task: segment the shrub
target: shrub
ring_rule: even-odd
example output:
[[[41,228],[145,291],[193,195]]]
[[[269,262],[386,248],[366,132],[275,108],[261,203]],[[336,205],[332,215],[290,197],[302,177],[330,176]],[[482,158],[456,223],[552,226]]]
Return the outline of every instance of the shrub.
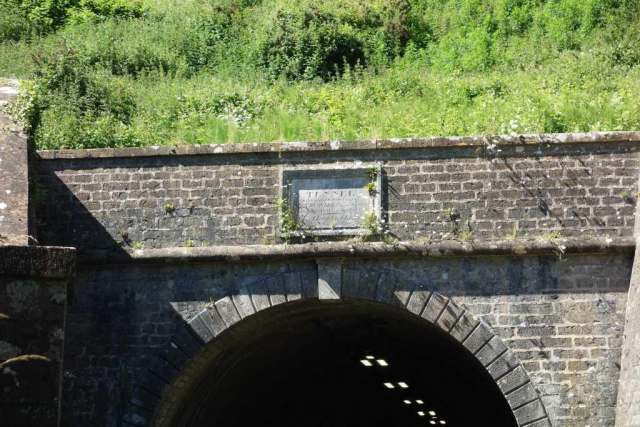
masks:
[[[640,0],[332,0],[284,0],[144,1],[145,8],[136,0],[0,0],[0,71],[1,75],[35,79],[25,83],[17,101],[6,107],[25,126],[40,148],[102,147],[159,144],[373,138],[471,134],[619,130],[640,128]],[[35,50],[33,65],[24,60]]]
[[[217,9],[205,14],[192,17],[186,22],[186,36],[182,50],[186,58],[188,65],[194,69],[200,69],[216,63],[225,52],[225,46],[232,35],[231,29],[233,24],[232,19],[232,13],[231,9],[216,8]]]
[[[366,64],[362,44],[348,28],[341,26],[334,16],[312,9],[302,13],[286,12],[279,11],[268,37],[260,48],[261,64],[273,80],[283,76],[288,79],[310,80],[317,77],[326,80],[342,71],[346,65],[353,67]]]
[[[6,0],[5,3],[16,10],[20,11],[29,22],[34,31],[40,34],[48,33],[63,25],[66,20],[68,14],[68,10],[72,5],[72,0]]]
[[[95,22],[102,21],[110,17],[127,18],[138,18],[144,15],[146,10],[141,1],[137,0],[81,0],[68,10],[68,21],[74,23],[90,21]]]
[[[31,26],[29,21],[25,15],[19,10],[9,4],[4,3],[0,3],[0,43],[8,41],[17,41],[28,38],[31,33]]]
[[[67,28],[61,32],[66,44],[76,50],[78,58],[87,66],[119,76],[131,76],[135,77],[154,72],[172,75],[186,74],[187,70],[186,63],[180,52],[181,42],[185,37],[184,30],[172,22],[144,20],[130,21],[124,21],[116,19],[110,19],[100,24],[86,23]]]
[[[141,1],[137,0],[3,0],[0,10],[0,42],[4,40],[17,40],[17,35],[21,39],[27,36],[32,32],[43,35],[54,31],[69,22],[96,21],[111,17],[141,17],[145,10]],[[12,38],[3,38],[3,26],[8,27],[8,23],[17,24],[22,30],[18,32],[12,30]]]
[[[182,120],[205,118],[213,116],[219,119],[231,121],[240,126],[244,125],[248,120],[258,118],[262,115],[264,104],[263,100],[254,100],[247,95],[237,92],[228,92],[199,90],[187,93],[179,97],[180,106],[179,111],[179,119]]]
[[[79,59],[76,51],[62,45],[56,51],[48,53],[39,53],[34,56],[37,77],[35,83],[26,84],[17,100],[9,106],[8,111],[25,129],[33,138],[39,148],[75,148],[129,146],[140,144],[128,128],[135,110],[135,103],[132,95],[127,87],[116,79],[108,79],[104,75],[91,73]]]

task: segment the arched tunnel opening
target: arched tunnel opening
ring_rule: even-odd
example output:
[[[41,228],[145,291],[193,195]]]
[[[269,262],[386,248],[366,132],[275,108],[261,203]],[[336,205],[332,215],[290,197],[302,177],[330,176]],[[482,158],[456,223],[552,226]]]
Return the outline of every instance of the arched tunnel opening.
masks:
[[[512,410],[495,382],[480,363],[462,345],[440,328],[403,309],[369,301],[344,299],[336,303],[306,300],[287,303],[262,311],[239,322],[211,341],[194,362],[196,374],[179,401],[169,425],[196,427],[299,426],[314,427],[367,426],[467,426],[476,425],[517,426]]]

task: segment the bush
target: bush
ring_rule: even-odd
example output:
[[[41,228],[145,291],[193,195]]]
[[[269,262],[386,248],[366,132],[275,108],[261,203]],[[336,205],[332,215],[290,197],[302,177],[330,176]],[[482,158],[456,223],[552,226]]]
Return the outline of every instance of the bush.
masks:
[[[4,40],[15,40],[24,38],[33,32],[42,35],[55,31],[70,21],[74,22],[103,20],[108,17],[139,17],[143,15],[145,9],[139,0],[2,0],[5,2],[0,6],[0,43]],[[8,22],[12,21],[18,24],[21,28],[28,27],[28,31],[12,32],[12,38],[3,38],[3,27],[4,20]]]
[[[216,64],[225,53],[229,54],[225,48],[232,35],[233,18],[233,12],[229,9],[217,8],[217,9],[205,14],[190,17],[185,24],[187,36],[181,49],[186,58],[187,63],[192,69],[196,70]]]
[[[178,115],[179,120],[185,120],[203,118],[209,116],[213,116],[219,119],[231,121],[237,125],[242,126],[249,120],[259,118],[262,114],[264,103],[262,100],[254,100],[246,94],[235,92],[228,92],[216,93],[217,91],[200,90],[187,93],[178,98],[180,105]]]
[[[366,65],[362,44],[350,29],[342,25],[331,15],[313,9],[303,13],[285,12],[278,11],[276,19],[267,39],[260,48],[261,64],[273,80],[282,77],[289,79],[311,80],[317,77],[326,80],[342,71],[346,65],[353,67]]]
[[[110,79],[98,74],[89,73],[87,68],[79,59],[76,51],[65,46],[61,46],[55,52],[34,54],[34,61],[37,67],[35,83],[26,84],[17,100],[9,105],[8,112],[19,123],[24,127],[40,148],[66,148],[109,147],[129,145],[136,145],[137,141],[129,133],[127,128],[135,111],[135,102],[128,88],[116,79]]]
[[[68,10],[68,22],[74,23],[90,21],[94,22],[103,21],[109,17],[128,18],[138,18],[144,15],[146,10],[143,5],[139,0],[81,0]]]
[[[185,31],[177,23],[164,21],[137,20],[129,22],[116,19],[111,19],[98,24],[83,23],[66,29],[60,33],[65,39],[65,43],[77,51],[77,56],[85,65],[94,69],[103,70],[114,75],[135,77],[152,72],[173,75],[185,73],[187,65],[185,59],[181,54],[182,41],[185,37]]]
[[[0,3],[0,43],[8,41],[17,41],[28,38],[31,32],[31,26],[29,20],[17,9],[12,7],[8,4]]]
[[[326,0],[284,0],[144,1],[147,9],[134,0],[0,0],[0,75],[33,78],[8,109],[26,127],[39,148],[107,147],[172,143],[250,142],[281,140],[346,139],[500,133],[620,130],[640,128],[640,0]],[[24,61],[36,49],[33,65]],[[54,34],[41,34],[55,28]]]

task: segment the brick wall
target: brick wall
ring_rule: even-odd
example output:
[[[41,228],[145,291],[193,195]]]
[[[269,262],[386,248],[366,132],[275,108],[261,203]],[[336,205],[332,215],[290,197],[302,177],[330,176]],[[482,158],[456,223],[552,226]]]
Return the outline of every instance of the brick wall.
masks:
[[[282,168],[355,166],[382,163],[383,185],[382,211],[392,235],[401,240],[437,241],[457,238],[450,216],[455,211],[457,227],[478,243],[497,242],[508,234],[515,238],[568,236],[609,238],[632,237],[639,171],[640,133],[627,133],[476,139],[472,138],[324,143],[237,145],[41,152],[36,163],[38,236],[42,244],[74,246],[87,263],[97,258],[89,256],[100,251],[107,266],[83,265],[76,281],[77,298],[69,313],[65,392],[67,425],[118,425],[135,379],[172,334],[209,302],[230,295],[233,288],[284,271],[305,271],[311,276],[317,275],[314,261],[150,266],[135,263],[124,267],[109,266],[110,254],[123,253],[140,246],[147,249],[181,247],[191,240],[195,246],[278,243],[280,176]],[[383,268],[420,282],[466,306],[498,332],[523,362],[541,392],[554,425],[613,425],[624,317],[632,257],[626,254],[578,255],[561,260],[553,257],[470,257],[412,260],[349,261],[345,267],[362,276]]]
[[[42,243],[73,246],[81,252],[98,249],[119,251],[138,241],[144,248],[184,246],[189,239],[197,246],[273,243],[278,241],[278,206],[280,169],[294,166],[342,166],[381,161],[383,176],[383,212],[392,234],[401,240],[422,239],[440,240],[454,237],[448,209],[455,209],[458,227],[469,233],[472,239],[502,239],[515,228],[517,237],[539,236],[557,232],[564,236],[631,236],[637,195],[636,186],[640,163],[637,154],[640,149],[640,136],[626,135],[626,140],[600,141],[591,134],[565,142],[504,143],[493,148],[459,139],[419,144],[415,141],[388,145],[379,144],[373,149],[361,142],[335,149],[281,144],[276,152],[260,147],[183,149],[185,154],[163,154],[166,150],[148,148],[128,151],[82,150],[75,152],[41,152],[37,172],[43,195],[37,208],[39,235]]]
[[[372,261],[352,260],[344,264],[343,280],[367,280],[382,271],[422,283],[462,304],[494,328],[523,362],[542,396],[554,425],[571,426],[597,425],[613,426],[625,303],[632,260],[631,254],[571,256],[562,261],[552,257],[531,257],[521,258],[499,257]],[[213,300],[218,301],[237,292],[242,287],[277,274],[302,273],[303,283],[317,285],[317,267],[313,261],[286,262],[114,267],[83,266],[78,273],[75,303],[69,308],[65,365],[65,425],[118,425],[136,380],[156,357],[161,345],[167,342],[175,332]],[[280,298],[272,289],[270,298]]]
[[[111,427],[119,426],[135,383],[155,359],[161,346],[213,300],[218,301],[241,287],[273,275],[300,271],[309,283],[315,280],[314,262],[273,262],[266,264],[244,264],[185,266],[156,266],[120,268],[87,266],[78,270],[75,302],[70,307],[67,318],[64,396],[63,425],[73,426],[96,425]]]
[[[567,258],[563,261],[551,258],[534,257],[522,258],[495,258],[410,261],[409,260],[357,262],[347,264],[345,268],[359,270],[361,277],[374,277],[379,269],[389,269],[400,277],[430,283],[434,290],[451,297],[491,326],[507,343],[521,361],[540,392],[554,426],[614,425],[616,401],[628,284],[631,268],[631,257],[580,256]]]
[[[0,421],[5,425],[28,427],[57,427],[59,421],[65,329],[65,320],[68,292],[67,283],[72,278],[75,266],[75,252],[69,249],[0,245]]]

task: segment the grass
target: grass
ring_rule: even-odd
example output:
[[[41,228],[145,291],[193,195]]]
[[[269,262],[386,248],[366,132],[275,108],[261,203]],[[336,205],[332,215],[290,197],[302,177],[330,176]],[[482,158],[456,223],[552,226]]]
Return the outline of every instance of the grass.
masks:
[[[39,149],[153,145],[413,137],[447,135],[606,131],[640,129],[640,31],[638,1],[506,1],[402,1],[296,2],[281,0],[223,2],[147,2],[140,17],[105,16],[100,19],[68,18],[55,29],[0,43],[0,75],[26,80],[24,96],[9,111],[29,129]]]

